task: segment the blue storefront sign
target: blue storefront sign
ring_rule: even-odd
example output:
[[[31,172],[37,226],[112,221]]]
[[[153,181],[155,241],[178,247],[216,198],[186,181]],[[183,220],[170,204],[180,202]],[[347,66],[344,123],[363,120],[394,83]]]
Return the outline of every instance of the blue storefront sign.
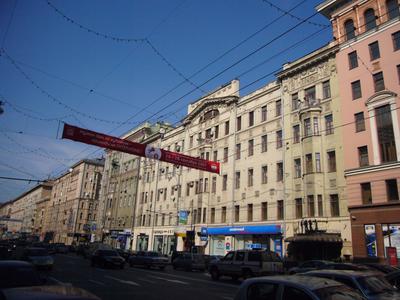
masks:
[[[280,234],[282,233],[280,225],[255,225],[251,226],[241,226],[223,227],[211,228],[201,227],[201,235],[235,235],[258,234]]]
[[[280,238],[276,238],[274,241],[274,252],[279,254],[279,255],[281,258],[283,254],[282,251],[282,239]]]

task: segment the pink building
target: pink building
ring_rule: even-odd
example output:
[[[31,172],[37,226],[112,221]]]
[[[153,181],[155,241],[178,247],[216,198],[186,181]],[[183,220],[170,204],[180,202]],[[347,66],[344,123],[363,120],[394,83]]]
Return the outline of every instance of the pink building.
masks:
[[[386,247],[396,247],[400,259],[400,205],[398,188],[400,184],[400,75],[400,24],[398,0],[360,0],[356,1],[344,0],[326,0],[318,6],[317,10],[331,20],[334,37],[340,48],[336,56],[342,110],[344,158],[347,196],[352,225],[352,241],[354,258],[368,258],[386,260]]]

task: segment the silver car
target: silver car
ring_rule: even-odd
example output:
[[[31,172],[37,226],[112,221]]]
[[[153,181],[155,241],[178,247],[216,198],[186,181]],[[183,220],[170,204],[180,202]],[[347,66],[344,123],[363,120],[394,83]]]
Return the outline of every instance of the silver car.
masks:
[[[25,261],[27,261],[31,263],[36,267],[40,269],[46,269],[50,270],[52,269],[54,264],[54,260],[52,256],[50,256],[45,248],[44,248],[30,247],[32,248],[27,248],[23,251],[21,259]]]

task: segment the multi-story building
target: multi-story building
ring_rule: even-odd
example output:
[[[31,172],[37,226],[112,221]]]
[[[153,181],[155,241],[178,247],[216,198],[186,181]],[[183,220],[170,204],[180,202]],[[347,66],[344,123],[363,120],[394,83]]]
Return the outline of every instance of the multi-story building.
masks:
[[[7,201],[7,202],[0,204],[0,234],[3,234],[7,232],[8,230],[9,224],[9,220],[11,216],[12,206],[12,201]]]
[[[98,214],[99,218],[99,226],[98,230],[104,241],[120,248],[132,248],[131,242],[132,230],[134,226],[134,217],[137,193],[137,185],[139,181],[139,176],[140,158],[136,156],[122,152],[107,150],[106,153],[101,196],[100,207]],[[124,139],[135,142],[145,142],[148,137],[153,135],[160,130],[160,124],[152,126],[148,122],[121,137]]]
[[[352,254],[350,222],[345,191],[342,138],[343,130],[340,126],[342,122],[337,70],[335,57],[338,47],[333,44],[329,44],[293,62],[284,65],[282,71],[277,74],[282,84],[282,101],[284,141],[280,145],[283,149],[285,204],[284,218],[286,219],[286,236],[292,236],[302,231],[301,222],[307,220],[317,222],[318,229],[330,233],[339,233],[343,247],[341,254],[349,258]],[[330,236],[315,235],[317,240],[325,239],[327,243],[341,242],[339,238],[335,240]],[[304,240],[310,240],[310,236],[305,236]],[[313,248],[307,251],[312,254]]]
[[[103,159],[85,159],[80,161],[71,167],[68,172],[54,179],[53,186],[50,199],[47,205],[47,210],[45,214],[45,225],[43,228],[42,239],[70,244],[74,241],[87,240],[94,239],[96,227],[97,213],[99,202],[99,198],[104,161]]]
[[[397,256],[400,256],[400,205],[398,187],[400,183],[400,102],[399,98],[400,88],[400,38],[399,5],[397,0],[365,0],[349,1],[329,0],[322,3],[317,7],[318,11],[331,20],[334,36],[339,48],[336,57],[339,81],[343,130],[344,164],[349,211],[351,215],[352,237],[354,258],[370,257],[385,260],[387,247],[397,247]]]

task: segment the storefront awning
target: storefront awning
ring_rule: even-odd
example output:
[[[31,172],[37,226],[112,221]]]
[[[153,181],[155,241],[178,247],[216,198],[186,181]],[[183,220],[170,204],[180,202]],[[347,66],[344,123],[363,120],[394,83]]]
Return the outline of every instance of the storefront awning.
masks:
[[[320,233],[316,234],[299,234],[292,237],[289,237],[284,240],[287,242],[317,242],[338,243],[343,243],[343,241],[339,234],[327,233]]]
[[[201,235],[235,235],[258,234],[281,234],[281,225],[273,225],[263,225],[243,226],[221,227],[212,228],[208,227],[209,228],[203,227],[201,229]]]

